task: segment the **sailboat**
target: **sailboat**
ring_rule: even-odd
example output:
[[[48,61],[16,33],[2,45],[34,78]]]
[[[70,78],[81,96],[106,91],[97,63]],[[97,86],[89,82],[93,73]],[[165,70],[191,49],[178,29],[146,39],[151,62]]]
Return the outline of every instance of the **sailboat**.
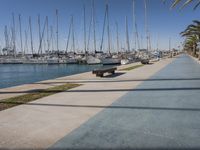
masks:
[[[127,17],[125,18],[126,30],[126,38],[127,50],[129,53],[130,49],[129,39],[128,30],[128,24]],[[121,64],[124,65],[131,63],[130,62],[128,58],[125,58],[121,60]],[[126,56],[125,55],[125,57],[126,57]]]
[[[87,56],[87,64],[90,65],[100,64],[101,62],[101,60],[91,55],[89,56]]]
[[[136,18],[136,13],[135,4],[135,0],[132,0],[132,6],[133,12],[132,10],[133,14],[132,16],[133,18],[133,27],[135,31],[134,38],[132,38],[136,41],[134,41],[135,45],[135,51],[137,48],[137,46],[139,50],[140,48],[139,37],[138,32]],[[125,56],[125,58],[121,60],[121,64],[123,65],[133,62],[135,60],[135,56],[131,56],[131,53],[129,53],[129,56]],[[128,29],[127,18],[126,21],[126,42],[128,51],[130,50],[129,41]]]
[[[95,19],[95,13],[94,0],[92,2],[92,14],[93,34],[94,48],[95,54],[96,52],[96,34]],[[90,55],[89,56],[86,52],[85,54],[86,54],[86,60],[87,64],[91,65],[100,64],[101,62],[102,61],[98,58],[94,56]],[[86,23],[85,10],[85,6],[84,8],[84,33],[85,37],[84,35],[85,41],[85,51],[86,51],[86,25],[85,21]]]
[[[74,25],[73,16],[71,16],[71,18],[69,30],[67,41],[66,51],[67,57],[65,61],[67,64],[76,64],[77,62],[76,58],[75,57],[75,44],[74,29]],[[72,33],[72,42],[73,52],[71,52],[69,53],[68,51],[70,38],[71,36],[71,31]]]
[[[141,63],[144,64],[148,64],[149,62],[149,52],[150,44],[149,40],[150,42],[149,37],[149,32],[147,24],[147,2],[148,1],[144,0],[145,14],[145,25],[146,35],[146,39],[147,45],[146,43],[147,48],[145,53],[143,53],[140,59],[141,59]]]
[[[115,56],[113,57],[111,54],[110,49],[111,51],[110,38],[110,32],[109,19],[108,4],[107,2],[106,7],[104,19],[103,33],[102,35],[101,48],[100,48],[102,51],[103,40],[105,27],[106,19],[107,21],[107,28],[108,44],[108,55],[105,57],[101,59],[103,65],[116,65],[121,63],[119,58]]]

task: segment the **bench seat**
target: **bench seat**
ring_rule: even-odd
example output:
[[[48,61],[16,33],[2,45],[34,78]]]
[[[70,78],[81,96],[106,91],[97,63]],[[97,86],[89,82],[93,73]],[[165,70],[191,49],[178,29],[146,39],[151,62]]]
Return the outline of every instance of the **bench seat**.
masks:
[[[114,74],[117,69],[116,67],[111,67],[113,68],[106,68],[100,69],[96,69],[91,72],[94,74],[96,74],[97,77],[103,77],[104,73],[109,73]]]

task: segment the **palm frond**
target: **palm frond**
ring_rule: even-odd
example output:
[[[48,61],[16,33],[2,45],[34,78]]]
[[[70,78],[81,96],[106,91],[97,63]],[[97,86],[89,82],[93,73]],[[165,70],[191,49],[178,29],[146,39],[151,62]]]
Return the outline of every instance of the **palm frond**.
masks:
[[[196,20],[193,20],[193,21],[195,24],[200,25],[200,21]],[[200,5],[200,0],[199,3]]]
[[[194,0],[188,0],[182,5],[181,9],[182,9],[187,5],[193,1]]]
[[[183,5],[179,8],[182,9],[186,6],[193,2],[195,2],[195,5],[193,9],[195,10],[196,8],[200,6],[200,0],[195,0],[197,1],[191,0],[173,0],[173,2],[170,8],[171,8],[171,9],[175,7],[182,2],[183,2]],[[163,0],[164,4],[166,1],[167,0]]]
[[[200,0],[199,0],[197,4],[195,5],[194,10],[196,10],[196,9],[200,4]]]
[[[182,1],[180,0],[174,0],[173,4],[172,4],[171,8],[173,8]]]
[[[181,36],[184,37],[188,37],[192,35],[190,32],[184,32],[186,33],[182,33]]]

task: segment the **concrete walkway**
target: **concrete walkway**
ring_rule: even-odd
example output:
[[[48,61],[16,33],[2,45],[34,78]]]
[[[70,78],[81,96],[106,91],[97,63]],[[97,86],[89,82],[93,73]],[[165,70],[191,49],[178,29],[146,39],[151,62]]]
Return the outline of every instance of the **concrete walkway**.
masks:
[[[19,106],[0,112],[0,148],[37,149],[43,148],[47,148],[54,144],[54,143],[80,126],[108,106],[128,92],[132,90],[142,82],[147,79],[154,74],[173,61],[173,59],[165,59],[154,64],[141,67],[123,74],[125,72],[118,72],[118,76],[110,78],[106,78],[95,80],[84,80],[80,82],[84,84],[83,85],[66,92],[60,93],[47,97],[38,100],[27,104]],[[68,82],[69,77],[67,77],[67,81],[62,77],[62,81]],[[58,83],[61,80],[57,79]]]
[[[50,148],[58,148],[89,149],[87,148],[96,149],[143,149],[200,149],[200,65],[188,56],[182,55],[165,68],[137,87],[120,98],[111,105],[90,119],[78,128],[60,140]]]

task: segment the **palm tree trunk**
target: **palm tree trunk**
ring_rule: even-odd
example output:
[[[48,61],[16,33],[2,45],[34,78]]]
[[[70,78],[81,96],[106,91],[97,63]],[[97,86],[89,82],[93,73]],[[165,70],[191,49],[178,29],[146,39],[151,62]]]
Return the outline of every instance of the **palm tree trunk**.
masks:
[[[199,45],[197,45],[198,47],[199,52],[198,53],[198,58],[200,61],[200,46]],[[198,44],[200,43],[200,33],[198,36]]]
[[[200,48],[198,54],[198,58],[200,61]]]
[[[198,58],[200,61],[200,49],[199,52]]]
[[[193,45],[193,56],[196,57],[197,46],[195,42]]]

